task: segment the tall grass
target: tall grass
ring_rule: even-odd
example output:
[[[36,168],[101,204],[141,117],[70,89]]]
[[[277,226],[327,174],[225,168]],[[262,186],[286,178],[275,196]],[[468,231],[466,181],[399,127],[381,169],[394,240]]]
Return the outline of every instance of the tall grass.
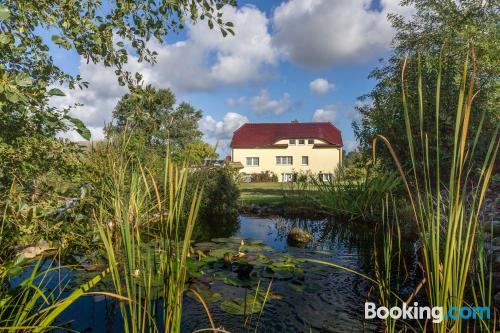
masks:
[[[312,197],[316,205],[327,211],[350,220],[366,220],[375,221],[380,220],[382,208],[381,203],[385,200],[385,196],[389,193],[393,192],[400,184],[400,180],[397,173],[388,171],[375,173],[369,172],[361,179],[353,179],[346,176],[346,170],[340,167],[330,181],[324,182],[315,178],[311,178],[314,186],[318,191]]]
[[[481,132],[482,120],[475,134],[471,132],[472,107],[475,96],[475,76],[476,70],[474,50],[470,49],[464,61],[455,119],[451,165],[447,173],[449,177],[448,183],[444,184],[445,179],[441,178],[442,171],[439,165],[441,159],[440,140],[440,115],[441,63],[438,71],[435,98],[435,133],[424,132],[424,98],[422,90],[422,76],[420,70],[420,58],[418,62],[418,113],[418,123],[412,124],[407,99],[407,88],[405,78],[407,60],[405,60],[402,73],[402,97],[404,117],[408,147],[411,158],[412,172],[407,178],[389,141],[382,134],[374,138],[373,147],[374,159],[376,154],[376,143],[379,138],[388,148],[395,161],[404,183],[412,208],[419,234],[427,297],[430,305],[443,307],[445,313],[453,306],[461,307],[467,304],[465,295],[471,279],[470,269],[474,256],[480,212],[491,177],[499,145],[497,127],[486,152],[485,156],[477,156],[477,145]],[[437,332],[461,332],[466,325],[461,318],[455,319],[448,318],[439,323],[433,323],[432,331]],[[435,136],[436,142],[435,153],[431,154],[429,144],[431,135]],[[419,177],[417,171],[423,160],[423,177]],[[433,158],[437,163],[437,170],[430,170]],[[431,176],[431,171],[435,171],[435,180]]]
[[[119,303],[125,332],[157,332],[163,329],[166,332],[180,332],[183,293],[185,288],[186,272],[186,260],[189,255],[190,241],[200,202],[201,192],[197,187],[189,196],[187,192],[188,168],[176,168],[167,157],[161,174],[157,174],[119,155],[110,157],[103,196],[107,200],[100,207],[95,216],[109,265],[116,293],[128,300]]]

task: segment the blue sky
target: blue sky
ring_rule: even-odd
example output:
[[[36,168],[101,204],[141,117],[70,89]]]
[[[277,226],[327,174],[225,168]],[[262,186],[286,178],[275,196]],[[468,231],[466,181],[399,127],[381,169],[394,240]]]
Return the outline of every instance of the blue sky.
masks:
[[[357,97],[370,91],[375,83],[366,77],[378,63],[378,59],[387,55],[394,32],[386,18],[388,12],[395,12],[407,16],[411,14],[411,8],[401,8],[396,0],[296,0],[276,1],[255,0],[239,2],[239,8],[224,8],[224,17],[234,23],[236,36],[222,38],[219,33],[208,29],[205,22],[190,26],[179,35],[170,35],[163,44],[152,42],[149,46],[159,52],[158,62],[154,67],[137,61],[132,55],[129,60],[128,70],[144,73],[145,82],[160,87],[170,87],[176,94],[179,101],[186,101],[203,111],[204,117],[199,124],[210,143],[219,142],[219,152],[225,155],[232,132],[246,122],[289,122],[297,118],[300,122],[319,121],[330,121],[342,131],[345,146],[348,151],[357,145],[350,124],[359,117],[354,109]],[[111,120],[111,112],[116,102],[125,92],[117,83],[112,71],[100,65],[87,64],[74,53],[51,47],[53,58],[60,67],[73,74],[79,73],[91,86],[85,91],[66,91],[67,96],[54,101],[55,104],[66,105],[80,103],[85,105],[74,110],[74,114],[83,120],[91,130],[95,139],[101,138],[103,124]],[[73,139],[79,139],[75,133],[67,135]]]

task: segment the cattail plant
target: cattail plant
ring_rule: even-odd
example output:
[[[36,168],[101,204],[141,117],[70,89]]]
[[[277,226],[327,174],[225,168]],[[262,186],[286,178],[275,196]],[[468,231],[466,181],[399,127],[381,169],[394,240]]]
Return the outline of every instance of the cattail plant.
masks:
[[[419,56],[418,63],[418,123],[412,124],[407,99],[407,90],[411,88],[406,85],[405,76],[407,65],[407,59],[405,59],[402,72],[402,101],[408,148],[411,158],[412,172],[406,175],[388,139],[380,134],[375,137],[373,143],[373,158],[376,154],[376,142],[379,138],[389,149],[404,183],[417,226],[428,301],[432,307],[442,307],[446,314],[450,308],[470,305],[465,298],[471,279],[471,265],[473,261],[480,213],[490,181],[499,146],[497,126],[484,156],[478,156],[477,143],[481,134],[482,120],[473,133],[471,127],[473,104],[475,96],[475,79],[476,69],[474,49],[468,51],[464,62],[455,117],[453,143],[449,170],[441,170],[439,163],[442,156],[440,144],[440,118],[441,100],[440,96],[442,60],[440,62],[437,77],[435,97],[435,132],[429,133],[424,131],[424,98],[422,90],[422,78]],[[465,328],[465,322],[458,315],[457,319],[446,318],[441,322],[432,324],[432,332],[462,332]],[[432,154],[429,145],[432,134],[436,143]],[[450,174],[447,183],[441,178],[442,174]],[[436,165],[436,169],[432,171],[430,165]],[[432,172],[436,177],[431,177]]]

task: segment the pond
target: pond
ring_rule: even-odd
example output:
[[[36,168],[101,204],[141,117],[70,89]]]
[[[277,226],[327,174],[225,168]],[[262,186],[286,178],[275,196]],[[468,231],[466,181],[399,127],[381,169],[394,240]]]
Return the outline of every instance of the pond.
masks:
[[[221,301],[215,301],[208,305],[215,324],[231,332],[254,331],[257,327],[259,332],[351,332],[355,331],[376,332],[381,331],[380,322],[364,320],[364,303],[370,295],[371,284],[355,274],[318,264],[304,263],[300,266],[304,273],[292,278],[274,279],[271,288],[272,293],[275,297],[265,304],[262,316],[257,313],[244,325],[245,316],[230,314],[221,310]],[[274,249],[270,256],[288,256],[296,258],[312,258],[332,262],[373,276],[373,248],[377,238],[374,226],[338,222],[328,218],[269,217],[239,216],[238,220],[224,223],[234,223],[231,227],[221,227],[222,233],[217,233],[217,228],[211,228],[210,233],[198,234],[198,242],[218,237],[238,236],[247,239],[260,240]],[[81,298],[62,314],[60,323],[71,321],[68,325],[73,329],[83,332],[122,332],[122,326],[116,302],[101,296]],[[210,327],[203,307],[193,298],[185,296],[182,323],[182,332],[189,332]],[[252,289],[238,285],[230,285],[218,280],[211,280],[209,289],[221,294],[223,299],[239,297],[244,298]],[[289,229],[299,227],[309,231],[315,238],[303,249],[289,247],[286,241]],[[404,254],[407,274],[404,279],[409,292],[417,282],[415,277],[418,270],[412,246],[407,246],[411,239],[406,241],[405,248],[410,250]],[[270,280],[266,279],[261,289],[265,290]]]

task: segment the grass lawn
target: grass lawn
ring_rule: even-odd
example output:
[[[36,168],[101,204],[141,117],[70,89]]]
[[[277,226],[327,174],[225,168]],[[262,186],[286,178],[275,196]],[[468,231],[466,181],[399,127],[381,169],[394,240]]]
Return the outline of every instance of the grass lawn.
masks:
[[[261,206],[284,206],[298,203],[299,199],[301,204],[304,204],[304,199],[307,200],[304,196],[303,191],[299,191],[293,183],[287,183],[269,182],[261,183],[254,182],[250,183],[239,183],[240,194],[240,203],[243,205],[248,205],[253,204]]]

